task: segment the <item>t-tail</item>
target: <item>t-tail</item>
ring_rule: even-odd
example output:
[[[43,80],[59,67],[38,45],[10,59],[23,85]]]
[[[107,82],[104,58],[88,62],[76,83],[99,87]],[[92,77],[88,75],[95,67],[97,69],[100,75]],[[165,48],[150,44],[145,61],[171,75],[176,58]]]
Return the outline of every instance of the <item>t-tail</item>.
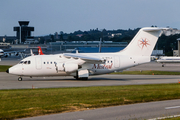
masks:
[[[160,28],[150,27],[146,27],[139,30],[139,31],[129,44],[126,48],[119,52],[124,55],[137,56],[149,56],[151,55],[157,41],[162,32],[162,30],[167,29],[165,28]]]

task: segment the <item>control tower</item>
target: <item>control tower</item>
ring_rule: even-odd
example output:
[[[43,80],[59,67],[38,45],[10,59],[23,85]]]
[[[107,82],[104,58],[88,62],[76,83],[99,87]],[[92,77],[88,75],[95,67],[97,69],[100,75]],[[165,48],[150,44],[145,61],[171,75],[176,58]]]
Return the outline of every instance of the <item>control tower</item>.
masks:
[[[25,40],[29,38],[33,38],[31,35],[31,31],[34,31],[34,27],[28,27],[29,21],[18,21],[20,26],[18,27],[14,27],[14,31],[18,32],[16,34],[17,39],[18,39],[20,44],[22,43],[20,42],[25,42]]]

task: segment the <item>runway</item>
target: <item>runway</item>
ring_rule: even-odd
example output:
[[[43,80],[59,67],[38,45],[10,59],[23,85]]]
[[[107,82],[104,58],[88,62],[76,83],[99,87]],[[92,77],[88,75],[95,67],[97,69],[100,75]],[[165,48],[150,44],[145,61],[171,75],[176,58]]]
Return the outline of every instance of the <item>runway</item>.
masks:
[[[81,80],[77,80],[70,76],[66,77],[60,77],[62,76],[56,77],[37,77],[35,78],[23,77],[23,81],[19,81],[17,80],[18,76],[10,75],[4,72],[0,72],[0,89],[31,89],[32,87],[35,88],[50,88],[69,87],[80,87],[99,86],[107,86],[126,85],[131,85],[150,84],[170,83],[178,83],[178,80],[180,80],[180,75],[135,75],[113,75],[109,74],[105,75],[93,76],[89,77],[89,79],[85,81]]]
[[[127,105],[118,106],[112,107],[102,108],[91,110],[82,111],[76,112],[63,113],[59,114],[48,115],[36,117],[26,118],[20,120],[51,120],[49,119],[58,120],[137,120],[151,119],[153,118],[169,116],[176,115],[180,115],[180,100],[166,100],[168,101],[153,102],[143,103]]]

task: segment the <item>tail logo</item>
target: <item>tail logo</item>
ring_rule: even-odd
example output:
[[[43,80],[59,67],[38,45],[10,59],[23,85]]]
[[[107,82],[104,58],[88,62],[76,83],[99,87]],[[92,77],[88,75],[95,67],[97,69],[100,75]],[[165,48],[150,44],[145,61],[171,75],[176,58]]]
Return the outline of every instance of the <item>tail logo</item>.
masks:
[[[138,40],[138,45],[141,49],[142,51],[145,46],[147,48],[149,44],[150,46],[150,43],[148,39],[146,38],[140,38],[142,39]]]

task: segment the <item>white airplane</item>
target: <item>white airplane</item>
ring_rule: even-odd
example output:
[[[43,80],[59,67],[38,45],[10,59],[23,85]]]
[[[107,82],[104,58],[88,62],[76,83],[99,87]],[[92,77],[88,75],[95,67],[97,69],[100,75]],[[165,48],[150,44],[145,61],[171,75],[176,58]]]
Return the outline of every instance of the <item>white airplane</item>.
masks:
[[[21,55],[22,60],[24,57],[25,59],[25,54],[24,53],[26,50],[27,49],[23,50],[13,50],[15,51],[11,50],[7,50],[5,51],[2,49],[0,49],[0,60],[1,62],[1,58],[4,57],[12,56],[12,55],[16,56]],[[40,46],[36,47],[32,47],[34,48],[38,48],[38,54],[40,55],[44,55]],[[32,48],[31,51],[31,55],[35,55],[32,53]],[[26,55],[27,55],[27,54],[26,53]]]
[[[6,52],[2,49],[0,49],[0,62],[2,57],[7,57],[12,55],[12,54],[17,56],[18,54],[19,53],[15,51],[7,52]]]
[[[163,68],[165,64],[175,64],[179,63],[180,65],[180,57],[161,57],[161,58],[157,60],[157,62],[162,64],[162,66]]]
[[[24,52],[24,51],[20,50],[22,51],[18,50],[19,51],[11,50],[5,50],[5,51],[2,49],[0,49],[0,57],[7,57],[13,55],[17,56],[18,54]]]
[[[74,76],[74,78],[79,79],[88,79],[89,76],[110,73],[116,71],[121,71],[128,68],[144,63],[150,62],[150,56],[153,50],[158,38],[161,34],[163,29],[167,29],[165,28],[161,28],[147,27],[139,30],[139,31],[133,39],[126,48],[118,52],[112,53],[66,53],[62,54],[46,55],[37,55],[28,57],[19,62],[19,64],[13,66],[6,71],[7,73],[17,75],[19,76],[18,80],[20,81],[22,80],[22,76],[37,77],[54,76]]]
[[[4,56],[4,52],[1,48],[0,51],[0,60],[1,62],[1,57]]]

